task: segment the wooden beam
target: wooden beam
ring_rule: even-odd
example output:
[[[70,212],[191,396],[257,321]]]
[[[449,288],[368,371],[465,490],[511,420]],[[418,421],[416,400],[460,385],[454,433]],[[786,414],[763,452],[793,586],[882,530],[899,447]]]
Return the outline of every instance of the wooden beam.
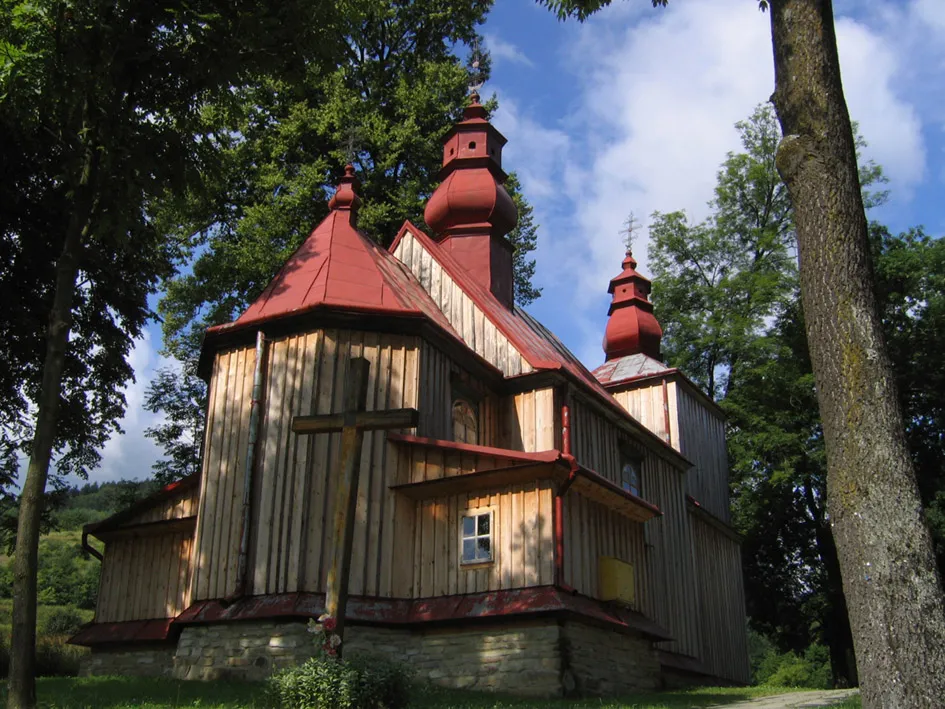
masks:
[[[292,431],[299,434],[324,433],[342,432],[346,426],[353,425],[364,431],[378,430],[396,428],[413,428],[418,425],[419,413],[417,409],[409,408],[364,412],[355,413],[352,423],[346,423],[346,413],[305,416],[298,416],[293,419],[292,426]]]

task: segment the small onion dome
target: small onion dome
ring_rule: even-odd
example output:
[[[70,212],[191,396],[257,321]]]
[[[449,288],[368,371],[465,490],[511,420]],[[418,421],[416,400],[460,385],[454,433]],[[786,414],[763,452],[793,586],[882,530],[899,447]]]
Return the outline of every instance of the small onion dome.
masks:
[[[442,182],[429,199],[424,212],[424,220],[439,238],[453,234],[488,233],[494,236],[504,236],[516,226],[518,215],[514,203],[503,185],[507,175],[501,170],[501,152],[506,140],[488,121],[486,111],[479,101],[478,93],[471,95],[471,104],[464,109],[464,119],[453,128],[444,139],[443,166],[440,175]]]
[[[352,164],[347,164],[344,169],[346,173],[340,180],[335,193],[329,201],[328,205],[330,210],[349,210],[352,214],[352,222],[353,224],[357,211],[362,203],[357,191],[360,187],[360,182],[355,175],[355,170]]]
[[[603,347],[607,361],[624,356],[641,353],[659,361],[662,330],[653,313],[653,307],[648,298],[651,287],[650,281],[635,271],[637,264],[629,249],[622,263],[623,271],[611,281],[608,291],[613,296],[609,311],[609,318],[603,342]]]

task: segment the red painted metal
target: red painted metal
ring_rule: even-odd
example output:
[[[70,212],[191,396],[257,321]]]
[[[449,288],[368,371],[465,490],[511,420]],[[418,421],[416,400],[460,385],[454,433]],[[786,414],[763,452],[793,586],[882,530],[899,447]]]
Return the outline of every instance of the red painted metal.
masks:
[[[623,271],[609,283],[609,292],[613,297],[609,312],[609,318],[603,343],[607,361],[633,354],[642,353],[659,361],[662,330],[653,313],[653,307],[648,298],[651,286],[650,282],[635,270],[637,264],[629,249],[622,263]]]
[[[513,277],[512,248],[504,236],[515,227],[518,218],[516,206],[503,186],[507,177],[501,168],[501,150],[506,140],[488,121],[485,109],[479,102],[478,94],[473,94],[471,104],[464,110],[464,120],[457,124],[444,139],[443,166],[440,175],[441,183],[429,199],[424,212],[424,220],[437,235],[442,249],[449,252],[462,264],[469,275],[492,293],[505,308],[513,307]]]
[[[261,294],[235,322],[208,328],[208,340],[221,333],[253,326],[320,308],[404,316],[426,316],[454,337],[458,337],[449,322],[417,280],[388,252],[357,230],[356,221],[360,200],[357,194],[358,182],[349,164],[335,194],[329,202],[330,213],[292,255]]]
[[[559,460],[561,453],[556,450],[552,450],[536,452],[527,452],[458,442],[404,434],[389,433],[387,437],[390,442],[427,447],[448,451],[453,451],[475,455],[496,457],[506,459],[542,463],[549,463]]]
[[[402,227],[390,248],[393,253],[402,238],[409,233],[431,256],[476,304],[497,328],[525,358],[535,371],[555,371],[590,394],[616,416],[626,421],[636,429],[641,437],[649,438],[673,457],[691,466],[681,455],[630,415],[613,397],[584,365],[547,329],[523,310],[516,308],[510,309],[502,305],[491,292],[468,274],[463,266],[447,251],[439,247],[432,238],[408,221]]]
[[[642,614],[621,606],[603,602],[553,586],[541,586],[528,588],[420,599],[397,599],[350,597],[345,616],[349,624],[368,624],[401,627],[478,622],[521,616],[550,615],[574,617],[605,625],[619,631],[636,631],[656,640],[672,639],[669,632]],[[227,607],[219,601],[201,601],[187,609],[173,621],[172,627],[194,624],[269,618],[295,618],[316,617],[324,611],[324,594],[299,593],[245,598]]]
[[[173,618],[164,619],[140,620],[110,623],[90,623],[78,631],[68,642],[75,645],[96,646],[112,644],[126,644],[162,641],[170,638]]]

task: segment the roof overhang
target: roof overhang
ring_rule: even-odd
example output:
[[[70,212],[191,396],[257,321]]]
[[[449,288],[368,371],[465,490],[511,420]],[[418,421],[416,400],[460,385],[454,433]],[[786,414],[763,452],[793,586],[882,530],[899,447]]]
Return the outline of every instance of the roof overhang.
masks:
[[[83,528],[83,537],[90,535],[104,540],[102,535],[118,530],[124,527],[145,527],[150,525],[126,525],[129,521],[154,506],[174,497],[186,493],[199,485],[200,473],[196,473],[171,483],[144,499],[105,519],[97,522],[86,524]]]
[[[572,456],[563,454],[557,450],[526,452],[399,434],[388,434],[388,440],[401,446],[433,448],[445,454],[458,453],[507,461],[508,465],[460,472],[456,474],[439,476],[428,480],[391,485],[391,489],[414,499],[428,499],[467,492],[542,480],[553,480],[561,493],[573,488],[575,492],[636,522],[644,522],[662,514],[657,506],[625,490],[598,473],[579,464]]]

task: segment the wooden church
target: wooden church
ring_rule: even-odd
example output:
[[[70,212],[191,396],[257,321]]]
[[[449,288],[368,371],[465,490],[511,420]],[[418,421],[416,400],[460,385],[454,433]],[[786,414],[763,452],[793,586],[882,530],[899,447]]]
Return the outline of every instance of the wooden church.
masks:
[[[407,221],[388,251],[357,230],[358,182],[350,165],[329,205],[330,211],[257,299],[236,321],[207,331],[200,364],[210,389],[202,471],[83,531],[105,543],[97,615],[72,641],[91,648],[84,672],[166,675],[183,678],[260,677],[316,651],[305,621],[321,616],[342,572],[348,597],[341,602],[345,652],[368,650],[408,661],[422,678],[452,686],[540,695],[609,694],[682,682],[748,682],[749,672],[739,538],[730,525],[724,421],[720,409],[681,372],[660,363],[661,330],[648,299],[649,285],[629,253],[609,287],[612,298],[604,343],[606,362],[592,373],[548,330],[513,303],[512,251],[505,236],[517,223],[516,209],[504,187],[501,153],[505,142],[476,96],[444,143],[441,182],[424,210],[430,234]],[[353,379],[362,380],[359,414],[351,410]],[[337,501],[353,494],[348,518]],[[374,421],[349,438],[357,420]],[[351,363],[365,361],[362,378]]]

